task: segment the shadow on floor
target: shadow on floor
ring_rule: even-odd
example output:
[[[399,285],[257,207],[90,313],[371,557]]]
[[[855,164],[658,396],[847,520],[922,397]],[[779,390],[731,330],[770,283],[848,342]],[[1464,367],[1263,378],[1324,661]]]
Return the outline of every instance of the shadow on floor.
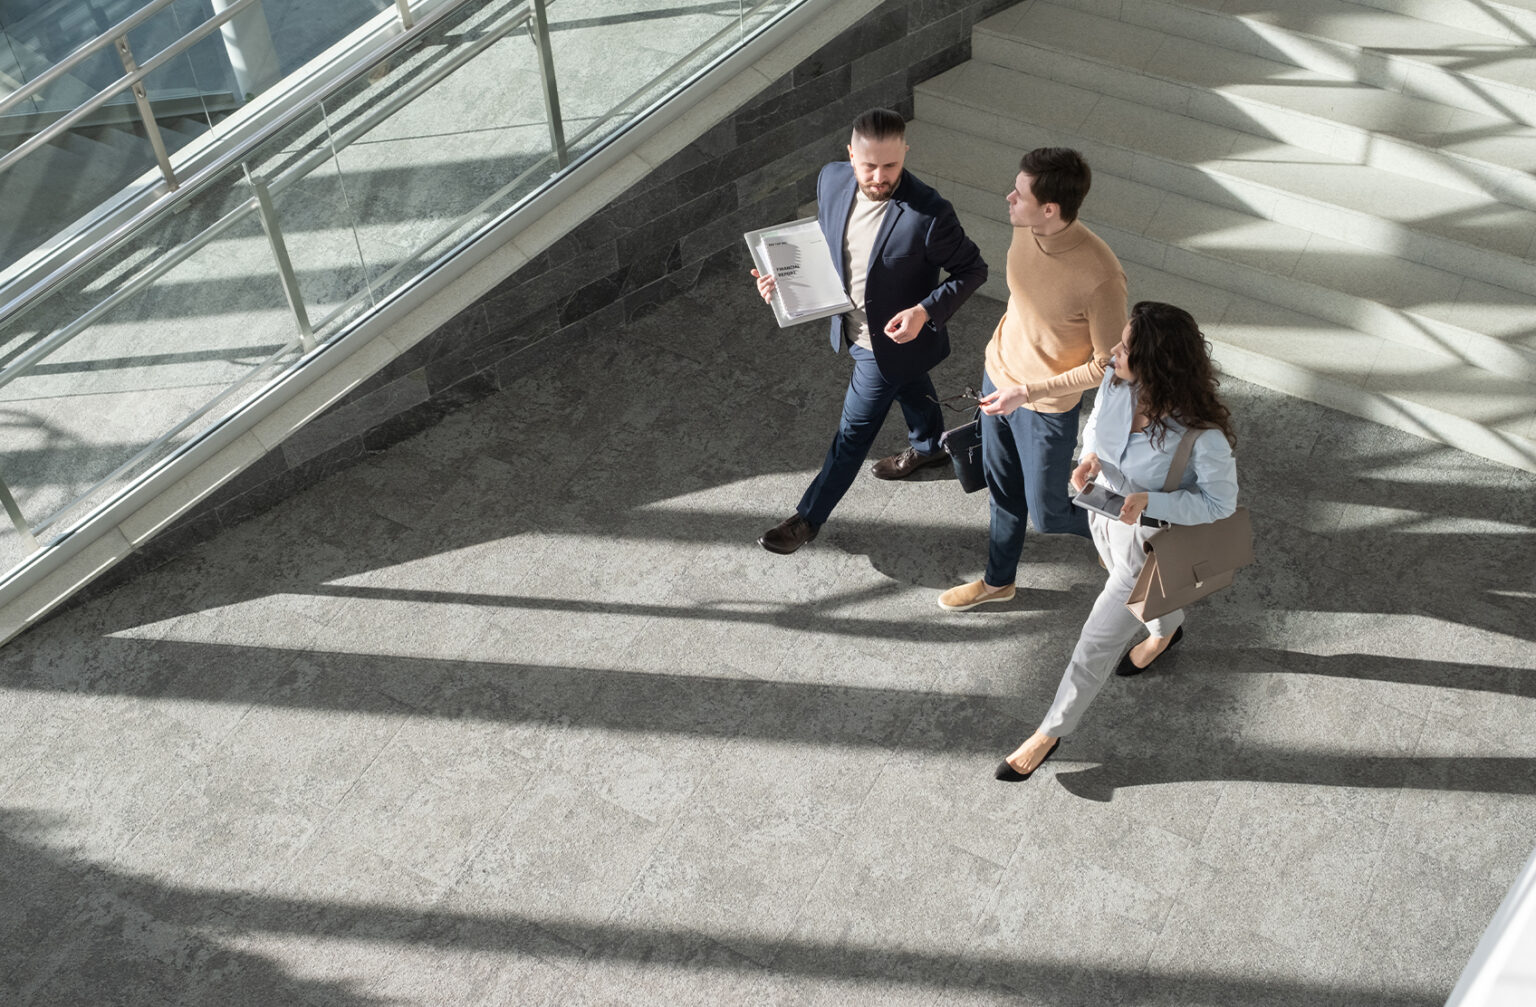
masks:
[[[163,885],[105,867],[76,862],[22,837],[46,834],[49,826],[23,811],[0,809],[0,897],[10,907],[27,907],[21,922],[33,939],[24,944],[9,939],[0,955],[1,972],[21,1003],[103,1003],[216,1002],[237,1007],[291,1003],[362,1007],[398,1001],[337,982],[288,975],[260,955],[230,950],[227,940],[257,935],[308,942],[340,941],[387,948],[434,949],[444,957],[489,952],[507,961],[575,970],[608,962],[661,970],[726,971],[770,981],[869,982],[911,993],[1015,992],[1039,1000],[1066,1003],[1133,1003],[1174,1007],[1208,1003],[1237,1003],[1258,1007],[1305,1004],[1345,1007],[1432,1007],[1437,998],[1320,983],[1274,982],[1247,976],[1090,967],[981,950],[966,954],[922,952],[853,942],[777,941],[733,933],[714,936],[691,929],[498,914],[479,915],[433,908],[307,900]],[[152,930],[160,955],[145,956],[143,931]]]

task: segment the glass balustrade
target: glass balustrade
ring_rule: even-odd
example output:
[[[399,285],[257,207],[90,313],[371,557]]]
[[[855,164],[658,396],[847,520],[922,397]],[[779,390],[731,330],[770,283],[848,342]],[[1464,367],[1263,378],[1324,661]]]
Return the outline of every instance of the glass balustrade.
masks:
[[[0,569],[9,568],[65,532],[211,428],[470,238],[549,185],[567,167],[800,1],[702,3],[686,7],[636,0],[559,0],[540,10],[527,1],[447,0],[408,11],[414,26],[399,47],[297,112],[234,162],[180,196],[178,205],[113,243],[0,321],[0,498],[13,520],[0,523]],[[210,59],[206,51],[162,68],[190,74]],[[156,156],[139,145],[132,166],[153,169]],[[218,136],[218,116],[205,110],[199,122]],[[179,0],[156,16],[177,15]],[[219,45],[217,32],[197,43]]]

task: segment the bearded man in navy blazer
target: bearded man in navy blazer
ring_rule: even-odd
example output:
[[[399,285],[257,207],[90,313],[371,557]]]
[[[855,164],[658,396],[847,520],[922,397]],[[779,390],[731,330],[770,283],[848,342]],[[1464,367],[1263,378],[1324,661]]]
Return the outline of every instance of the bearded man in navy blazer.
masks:
[[[838,353],[846,346],[854,362],[839,427],[821,468],[792,515],[763,535],[758,543],[771,552],[789,554],[814,538],[856,476],[893,402],[899,403],[908,428],[909,448],[872,465],[872,474],[881,479],[902,479],[926,466],[948,461],[938,443],[944,420],[928,371],[950,354],[946,322],[987,277],[987,268],[976,245],[966,236],[950,203],[903,168],[907,150],[904,121],[896,111],[873,108],[854,119],[848,162],[835,162],[822,169],[817,184],[819,222],[855,310],[831,318],[831,346]],[[774,279],[752,271],[765,302],[772,296]]]

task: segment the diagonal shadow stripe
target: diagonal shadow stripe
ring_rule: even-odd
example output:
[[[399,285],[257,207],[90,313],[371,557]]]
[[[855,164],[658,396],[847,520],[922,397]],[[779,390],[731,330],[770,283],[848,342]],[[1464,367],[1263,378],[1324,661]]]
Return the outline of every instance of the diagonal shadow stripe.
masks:
[[[1249,748],[1225,752],[1211,748],[1196,755],[1174,751],[1150,753],[1134,760],[1118,761],[1082,771],[1056,773],[1056,780],[1074,796],[1108,803],[1119,789],[1173,783],[1235,781],[1349,788],[1400,789],[1536,795],[1536,757],[1383,757],[1364,755],[1283,751],[1270,748]]]
[[[27,373],[31,375],[45,375],[166,366],[214,361],[233,363],[247,363],[254,359],[265,359],[282,348],[282,344],[260,344],[238,347],[158,353],[147,353],[138,355],[55,362],[43,362],[32,365]]]
[[[122,662],[109,649],[94,663],[101,675],[87,680],[74,664],[49,672],[19,669],[0,678],[0,688],[125,696],[397,716],[406,711],[428,717],[529,725],[559,731],[594,729],[635,734],[756,739],[824,747],[892,748],[915,719],[966,724],[966,732],[919,731],[902,743],[913,750],[972,753],[985,764],[1023,728],[1012,714],[1023,709],[1015,697],[718,676],[333,652],[303,652],[212,643],[160,642],[147,654],[124,641]]]
[[[627,926],[509,914],[486,916],[440,912],[417,914],[386,906],[340,907],[303,900],[264,899],[242,904],[234,919],[244,927],[359,939],[400,940],[402,928],[409,929],[405,942],[451,949],[483,949],[555,959],[629,962],[653,968],[733,971],[904,988],[1011,992],[1055,1003],[1078,1003],[1090,989],[1106,998],[1099,1002],[1175,1007],[1206,1003],[1239,1004],[1254,1007],[1333,1004],[1372,1007],[1440,1004],[1440,997],[1406,989],[1384,991],[1318,982],[1267,980],[1212,968],[1211,972],[1135,970],[1029,956],[1024,950],[1017,956],[981,952],[969,954],[892,948],[852,941],[836,943],[801,939],[773,940],[756,936],[703,934],[693,929],[662,925]]]
[[[571,967],[607,962],[664,972],[717,973],[858,984],[889,990],[893,996],[938,990],[1027,996],[1033,1001],[1082,1004],[1091,991],[1101,1002],[1173,1007],[1210,1003],[1286,1007],[1299,1003],[1348,1007],[1430,1007],[1441,1002],[1439,993],[1408,988],[1372,988],[1303,979],[1263,979],[1214,966],[1207,971],[1142,969],[1095,965],[1093,948],[1079,949],[1071,960],[984,950],[969,953],[881,946],[857,940],[777,939],[759,933],[710,933],[668,922],[636,925],[509,912],[473,913],[368,902],[289,898],[170,884],[96,864],[65,863],[59,854],[14,836],[36,831],[31,814],[20,809],[0,809],[0,860],[12,869],[0,890],[22,898],[28,926],[17,934],[18,954],[7,977],[24,988],[54,981],[77,992],[98,977],[109,977],[118,990],[158,989],[174,975],[184,983],[186,962],[169,965],[164,954],[146,956],[145,941],[160,949],[174,946],[238,966],[239,979],[228,992],[240,1007],[279,993],[273,986],[305,985],[316,981],[283,975],[281,965],[262,956],[245,965],[246,953],[223,944],[257,935],[289,935],[308,942],[331,939],[459,953],[474,952]],[[324,1001],[351,1005],[378,1002],[360,992]],[[344,993],[342,985],[317,981],[315,991]],[[38,953],[46,940],[51,953]]]
[[[585,28],[629,24],[650,20],[688,19],[703,14],[735,15],[744,12],[752,4],[729,2],[717,2],[684,7],[661,8],[629,12],[619,15],[573,19],[562,21],[551,21],[549,25],[551,32],[578,30]]]
[[[1203,649],[1198,666],[1222,669],[1222,673],[1272,673],[1278,670],[1290,673],[1504,694],[1536,699],[1536,670],[1510,667],[1400,658],[1361,653],[1322,656],[1272,648]]]
[[[472,605],[506,609],[624,617],[639,617],[764,625],[822,633],[932,643],[959,643],[1018,636],[1022,628],[1017,621],[980,620],[973,618],[959,621],[945,616],[925,620],[881,619],[828,614],[826,599],[798,604],[764,603],[759,609],[745,609],[740,602],[701,602],[689,605],[662,605],[639,603],[591,601],[548,597],[333,585],[320,585],[312,589],[314,594],[366,600],[451,605]],[[999,607],[1000,611],[1048,611],[1058,609],[1064,591],[1018,588],[1014,603]]]
[[[154,645],[159,659],[136,655],[133,672],[114,668],[94,682],[47,680],[23,671],[0,680],[1,688],[79,692],[397,715],[408,710],[429,717],[527,724],[557,731],[598,729],[623,733],[749,739],[809,746],[908,750],[974,756],[983,773],[1013,744],[1054,688],[1054,680],[1027,685],[1017,697],[618,670],[326,652],[302,653],[272,649],[163,641]],[[1194,752],[1151,748],[1134,760],[1055,775],[1065,788],[1083,798],[1107,802],[1122,787],[1206,781],[1241,781],[1382,789],[1397,788],[1536,795],[1536,758],[1371,756],[1215,746]],[[1091,760],[1099,757],[1091,743],[1063,751],[1063,759]],[[1024,702],[1026,688],[1039,691]]]

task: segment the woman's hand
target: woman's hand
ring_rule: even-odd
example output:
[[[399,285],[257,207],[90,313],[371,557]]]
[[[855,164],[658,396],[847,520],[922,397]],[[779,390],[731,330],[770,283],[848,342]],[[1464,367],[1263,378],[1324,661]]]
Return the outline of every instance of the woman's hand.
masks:
[[[1125,524],[1134,525],[1138,523],[1142,514],[1146,509],[1149,501],[1148,492],[1137,492],[1127,496],[1121,510],[1119,519]]]
[[[1074,491],[1081,492],[1102,470],[1101,463],[1095,454],[1089,453],[1082,458],[1069,477],[1069,481]]]
[[[1029,402],[1028,390],[1023,386],[1009,386],[996,389],[991,393],[980,398],[979,403],[982,412],[988,415],[1005,415]]]

